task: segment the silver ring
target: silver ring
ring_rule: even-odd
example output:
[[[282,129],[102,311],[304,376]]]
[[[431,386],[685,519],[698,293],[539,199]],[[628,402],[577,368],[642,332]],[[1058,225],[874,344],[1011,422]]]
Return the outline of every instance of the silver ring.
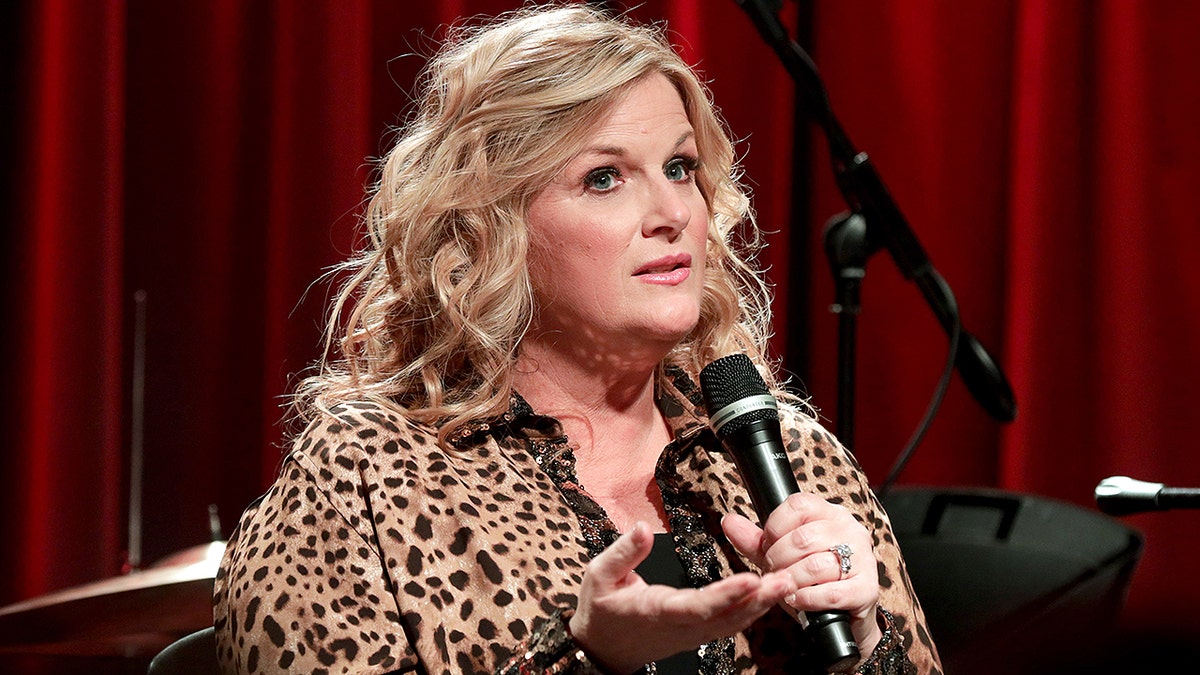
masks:
[[[840,573],[839,580],[848,575],[852,568],[851,558],[853,551],[849,545],[842,543],[829,548],[828,550],[834,553],[838,556],[840,568]]]

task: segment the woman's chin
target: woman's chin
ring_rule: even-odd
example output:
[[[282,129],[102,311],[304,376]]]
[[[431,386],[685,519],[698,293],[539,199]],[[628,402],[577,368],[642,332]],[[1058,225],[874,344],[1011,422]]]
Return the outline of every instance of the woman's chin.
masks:
[[[671,348],[683,340],[695,327],[699,320],[698,312],[693,313],[679,312],[677,313],[665,313],[659,316],[652,317],[652,321],[631,332],[636,336],[651,342],[659,343]]]

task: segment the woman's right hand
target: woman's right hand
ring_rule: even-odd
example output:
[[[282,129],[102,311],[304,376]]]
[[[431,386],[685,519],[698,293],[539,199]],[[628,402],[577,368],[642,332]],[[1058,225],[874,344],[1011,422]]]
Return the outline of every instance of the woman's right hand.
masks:
[[[616,673],[632,673],[648,663],[741,631],[793,590],[790,577],[785,571],[762,576],[749,572],[736,574],[699,589],[678,589],[663,585],[648,585],[634,570],[649,554],[653,545],[653,535],[644,523],[639,522],[588,564],[579,594],[577,610],[568,625],[572,636],[594,662]]]

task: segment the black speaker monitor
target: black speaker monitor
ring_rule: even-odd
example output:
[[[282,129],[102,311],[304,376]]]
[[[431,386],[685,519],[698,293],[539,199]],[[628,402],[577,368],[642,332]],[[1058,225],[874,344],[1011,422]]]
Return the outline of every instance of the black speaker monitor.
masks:
[[[912,580],[948,673],[1014,672],[1062,672],[1062,666],[1095,658],[1123,605],[1129,582],[1142,550],[1142,536],[1129,527],[1097,512],[1046,498],[988,489],[899,488],[889,491],[884,500]]]

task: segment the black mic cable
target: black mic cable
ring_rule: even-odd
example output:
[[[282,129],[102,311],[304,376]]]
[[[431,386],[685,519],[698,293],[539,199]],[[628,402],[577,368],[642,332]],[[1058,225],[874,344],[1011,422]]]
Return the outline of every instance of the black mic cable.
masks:
[[[713,431],[732,455],[749,493],[760,521],[765,522],[769,515],[792,494],[800,491],[783,446],[777,403],[751,360],[744,354],[735,354],[715,360],[700,371],[701,386]],[[860,651],[851,631],[849,613],[842,610],[805,612],[808,626],[806,630],[826,668],[832,671],[847,670],[860,660]]]

